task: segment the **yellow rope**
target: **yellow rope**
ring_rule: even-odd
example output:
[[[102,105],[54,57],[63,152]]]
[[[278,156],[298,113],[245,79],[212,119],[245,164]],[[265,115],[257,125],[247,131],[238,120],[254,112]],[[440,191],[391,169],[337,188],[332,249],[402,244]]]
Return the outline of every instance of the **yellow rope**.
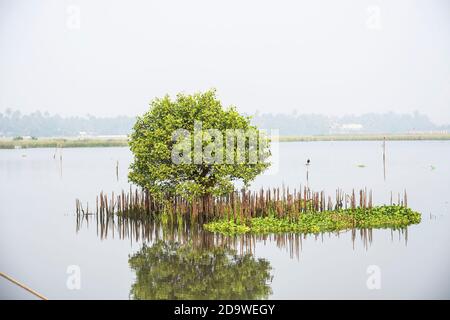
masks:
[[[9,276],[2,272],[0,272],[0,275],[6,279],[17,285],[31,293],[39,298],[43,300],[48,300],[46,297],[40,294],[28,287],[21,283]]]

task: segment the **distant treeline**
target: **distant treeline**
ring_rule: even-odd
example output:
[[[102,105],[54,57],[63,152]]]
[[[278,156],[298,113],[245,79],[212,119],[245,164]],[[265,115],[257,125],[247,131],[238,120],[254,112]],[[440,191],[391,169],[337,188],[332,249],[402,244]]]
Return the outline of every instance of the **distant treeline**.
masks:
[[[129,133],[135,121],[135,117],[122,116],[112,117],[97,117],[90,115],[82,117],[75,116],[67,117],[62,117],[59,115],[52,115],[38,111],[26,115],[22,114],[18,111],[14,111],[7,109],[5,113],[0,113],[0,136],[22,136],[45,137],[78,136],[81,134],[85,135],[125,135]]]
[[[361,115],[346,115],[339,117],[332,117],[316,114],[299,114],[295,113],[289,114],[254,114],[252,122],[261,128],[272,129],[279,129],[281,135],[290,135],[294,136],[305,135],[319,135],[328,134],[351,133],[373,134],[378,133],[402,133],[417,132],[440,131],[446,131],[450,130],[450,125],[442,126],[438,126],[432,122],[426,115],[416,112],[412,114],[401,114],[391,112],[381,114],[373,113],[369,113]]]
[[[252,114],[252,122],[260,128],[269,129],[278,129],[280,134],[292,136],[305,135],[318,135],[342,133],[398,133],[440,131],[450,131],[450,125],[438,126],[431,122],[427,116],[416,112],[412,114],[400,114],[391,112],[382,114],[369,113],[357,116],[351,115],[336,117],[314,114],[301,114],[297,113],[285,114]],[[6,136],[10,137],[21,136],[46,137],[75,136],[86,135],[90,136],[107,135],[124,135],[129,134],[136,118],[127,116],[107,117],[97,117],[90,115],[82,117],[63,117],[59,115],[52,115],[38,111],[28,114],[22,114],[18,111],[8,109],[4,112],[0,112],[0,136]]]

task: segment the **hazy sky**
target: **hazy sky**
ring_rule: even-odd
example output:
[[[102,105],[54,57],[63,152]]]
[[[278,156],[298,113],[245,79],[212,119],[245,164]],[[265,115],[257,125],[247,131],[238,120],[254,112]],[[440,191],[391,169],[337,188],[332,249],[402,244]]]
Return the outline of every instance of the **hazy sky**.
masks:
[[[0,109],[14,108],[26,113],[39,109],[64,115],[134,115],[145,112],[152,97],[183,91],[187,93],[215,87],[225,105],[234,104],[243,112],[287,112],[337,114],[393,111],[402,112],[421,111],[438,123],[450,123],[450,0],[345,1],[341,0],[312,1],[210,0],[111,1],[49,0],[0,0]]]

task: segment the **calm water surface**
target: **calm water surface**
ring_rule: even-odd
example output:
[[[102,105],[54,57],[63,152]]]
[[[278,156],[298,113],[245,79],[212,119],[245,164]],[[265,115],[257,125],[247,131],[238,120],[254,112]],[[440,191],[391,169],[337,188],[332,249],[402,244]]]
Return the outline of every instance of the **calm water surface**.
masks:
[[[407,189],[409,206],[423,214],[421,224],[408,227],[407,232],[375,230],[354,234],[350,231],[316,236],[283,235],[263,237],[219,237],[193,227],[167,230],[151,224],[136,225],[129,221],[99,226],[94,219],[78,223],[74,214],[76,198],[95,204],[95,196],[102,190],[108,192],[129,188],[126,177],[128,166],[132,158],[128,148],[94,148],[64,149],[55,154],[55,149],[0,150],[0,270],[18,279],[51,299],[116,299],[170,297],[173,288],[189,297],[202,297],[206,292],[213,297],[231,297],[289,299],[336,298],[390,299],[395,298],[450,298],[450,142],[387,142],[387,179],[383,179],[381,142],[300,142],[282,143],[272,169],[254,182],[253,187],[286,185],[293,188],[305,183],[305,159],[311,158],[310,183],[313,190],[324,190],[332,196],[338,187],[348,192],[353,188],[367,187],[373,190],[376,204],[388,203],[391,190],[395,194]],[[25,292],[0,278],[0,298],[34,298]],[[73,265],[80,266],[82,288],[70,291],[67,286],[67,268]],[[382,287],[378,290],[367,289],[368,267],[379,266]],[[117,160],[119,164],[119,180],[115,174]],[[202,277],[192,270],[201,270]]]

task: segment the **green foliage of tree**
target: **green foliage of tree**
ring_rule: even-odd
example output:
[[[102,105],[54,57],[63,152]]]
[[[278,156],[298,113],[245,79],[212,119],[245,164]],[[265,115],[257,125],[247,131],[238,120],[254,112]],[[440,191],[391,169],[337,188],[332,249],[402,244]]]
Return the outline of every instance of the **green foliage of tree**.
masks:
[[[221,247],[215,247],[211,249],[195,249],[190,242],[182,245],[172,242],[157,241],[151,248],[144,245],[140,251],[129,258],[129,265],[136,274],[136,279],[131,288],[130,295],[132,299],[214,299],[266,299],[271,292],[270,284],[271,276],[270,272],[271,268],[269,262],[264,259],[255,259],[251,254],[239,255],[233,250]]]
[[[174,100],[167,96],[153,100],[149,111],[137,119],[130,137],[130,148],[134,155],[134,161],[130,166],[129,180],[155,194],[193,196],[218,195],[230,192],[234,189],[233,181],[243,181],[246,185],[270,165],[266,160],[269,155],[269,142],[267,138],[257,138],[261,144],[259,155],[260,161],[253,163],[237,161],[233,163],[221,162],[207,163],[194,161],[199,155],[197,150],[193,147],[187,154],[187,158],[193,160],[189,163],[173,163],[172,158],[172,149],[178,145],[174,139],[174,132],[180,129],[184,129],[192,135],[185,138],[185,144],[194,146],[199,137],[202,150],[212,143],[218,142],[220,147],[210,155],[223,159],[240,157],[236,142],[232,148],[227,148],[227,143],[222,143],[213,136],[204,133],[209,129],[216,129],[223,133],[228,129],[253,130],[259,134],[258,129],[250,124],[250,118],[240,115],[234,107],[223,108],[220,101],[216,98],[215,89],[202,93],[197,93],[192,95],[178,94]],[[202,122],[203,138],[195,135],[194,124]],[[244,152],[245,160],[249,158],[251,150],[248,138]]]

